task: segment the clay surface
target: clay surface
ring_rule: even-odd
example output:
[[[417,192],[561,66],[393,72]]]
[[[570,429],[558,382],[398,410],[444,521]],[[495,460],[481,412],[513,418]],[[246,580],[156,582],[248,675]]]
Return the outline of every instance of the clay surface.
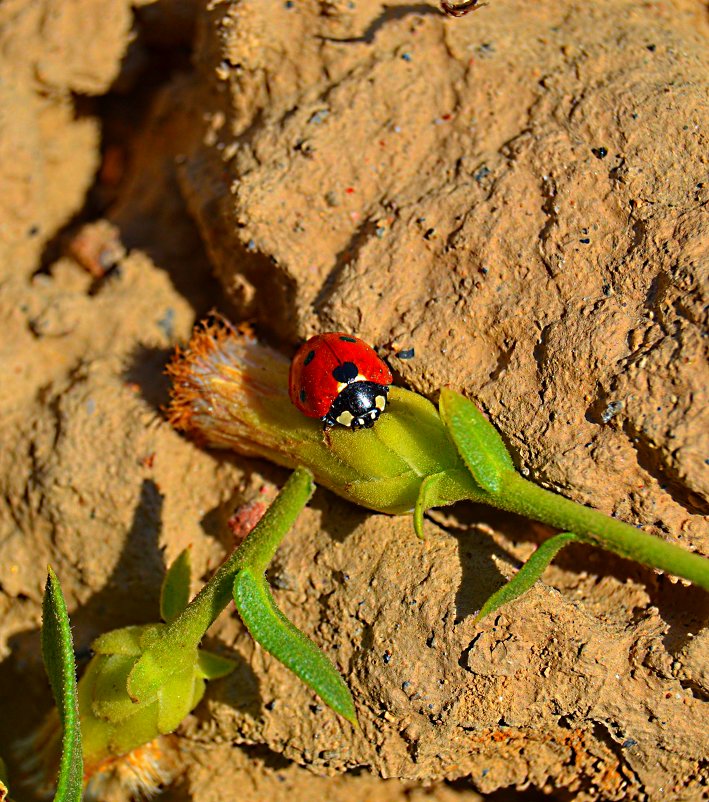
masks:
[[[501,430],[520,470],[534,481],[701,553],[709,554],[709,446],[706,289],[709,259],[706,4],[698,0],[492,1],[464,19],[446,19],[435,4],[337,0],[166,2],[111,0],[10,0],[0,6],[0,711],[0,751],[12,768],[12,744],[39,722],[51,703],[39,651],[40,600],[48,562],[56,569],[67,597],[81,666],[94,636],[113,627],[155,620],[163,566],[192,543],[197,588],[231,548],[230,516],[254,499],[271,499],[288,474],[263,462],[201,450],[171,430],[159,409],[168,400],[163,365],[209,308],[256,323],[260,334],[290,354],[302,339],[322,329],[349,330],[380,347],[400,382],[432,398],[447,384],[473,397]],[[332,657],[352,689],[363,730],[355,734],[250,638],[232,612],[210,631],[210,646],[238,659],[237,672],[210,687],[205,700],[179,731],[185,770],[164,799],[205,802],[243,792],[244,799],[395,799],[469,802],[505,788],[513,799],[699,801],[709,782],[707,594],[601,551],[578,546],[563,552],[533,591],[477,626],[472,615],[550,532],[526,520],[463,504],[429,516],[426,542],[415,539],[410,520],[370,514],[319,490],[268,572],[281,608]]]

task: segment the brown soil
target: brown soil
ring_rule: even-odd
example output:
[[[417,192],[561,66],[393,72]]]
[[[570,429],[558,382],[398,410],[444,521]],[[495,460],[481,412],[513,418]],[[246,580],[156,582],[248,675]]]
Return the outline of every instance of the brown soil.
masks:
[[[115,626],[154,620],[163,565],[191,542],[199,577],[206,577],[229,549],[228,517],[265,487],[272,495],[287,473],[261,462],[202,451],[169,429],[158,409],[166,399],[164,361],[209,307],[257,323],[262,334],[289,351],[303,337],[328,328],[350,330],[385,349],[399,382],[432,397],[447,384],[475,398],[503,433],[522,472],[546,486],[699,552],[709,553],[709,439],[706,355],[708,247],[707,8],[700,0],[597,0],[593,2],[494,0],[464,19],[445,19],[434,3],[231,0],[8,0],[0,6],[0,442],[0,754],[38,722],[50,703],[36,637],[46,564],[54,565],[68,599],[81,661],[94,635]],[[709,782],[707,594],[605,553],[580,547],[565,552],[532,592],[477,627],[470,616],[548,533],[525,520],[463,505],[429,517],[425,544],[414,538],[409,519],[368,514],[321,491],[279,553],[270,575],[283,610],[335,659],[353,691],[363,731],[356,735],[252,641],[231,614],[217,624],[211,638],[240,661],[235,675],[217,683],[179,732],[186,751],[184,776],[165,799],[270,798],[469,800],[507,787],[561,799],[700,800]],[[415,348],[414,359],[398,359],[401,348]]]

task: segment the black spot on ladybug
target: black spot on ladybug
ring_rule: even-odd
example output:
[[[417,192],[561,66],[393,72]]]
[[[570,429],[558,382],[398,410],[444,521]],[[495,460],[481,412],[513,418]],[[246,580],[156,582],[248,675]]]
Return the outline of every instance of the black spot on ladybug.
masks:
[[[340,336],[340,340],[345,342],[356,343],[356,339],[348,336]]]
[[[307,366],[314,359],[315,355],[315,351],[311,350],[306,356],[303,364]]]
[[[333,370],[332,374],[336,381],[342,383],[348,383],[355,379],[358,374],[358,368],[353,362],[344,362]]]
[[[306,391],[303,389],[301,389],[300,392],[300,398],[301,402],[305,403],[307,396]]]

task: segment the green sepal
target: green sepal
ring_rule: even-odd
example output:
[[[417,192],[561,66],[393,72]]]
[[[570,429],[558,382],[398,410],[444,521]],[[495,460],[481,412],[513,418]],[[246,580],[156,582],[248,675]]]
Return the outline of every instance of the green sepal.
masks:
[[[113,729],[110,739],[110,752],[116,756],[128,753],[134,749],[155,739],[159,733],[158,728],[158,713],[159,703],[157,699],[150,704],[137,711],[132,717]]]
[[[444,387],[441,391],[439,407],[441,417],[462,458],[478,484],[489,493],[498,494],[502,486],[502,478],[515,470],[514,464],[500,435],[475,404],[460,394]]]
[[[191,576],[191,548],[189,547],[182,551],[168,569],[162,583],[160,599],[160,610],[162,619],[168,623],[174,620],[186,607],[189,601]]]
[[[324,701],[328,706],[355,726],[358,726],[353,700],[349,689],[332,663],[316,645],[291,623],[277,607],[264,577],[254,575],[250,568],[243,568],[236,576],[234,583],[234,599],[238,612],[251,635],[260,645],[294,673]]]
[[[449,505],[465,499],[471,499],[477,501],[484,501],[484,492],[475,483],[469,472],[460,468],[445,471],[430,475],[424,479],[420,486],[413,515],[414,530],[419,538],[424,538],[423,525],[423,518],[426,511],[433,507]]]
[[[106,655],[118,654],[132,656],[138,656],[141,652],[141,637],[145,627],[136,625],[122,628],[110,631],[99,636],[93,641],[91,648],[95,654],[108,654]]]
[[[133,715],[143,706],[150,703],[154,699],[147,699],[141,703],[128,697],[127,688],[128,677],[136,662],[135,657],[130,655],[113,654],[105,656],[105,660],[95,682],[91,707],[96,716],[113,723],[118,723]]]
[[[195,709],[203,697],[206,689],[206,681],[201,677],[195,674],[194,678],[192,701],[190,709],[190,712]]]
[[[177,674],[172,675],[162,686],[158,695],[159,702],[158,713],[158,731],[163,734],[169,733],[176,729],[182,721],[191,711],[193,706],[196,660],[197,656],[195,652],[195,659],[193,664],[187,667]]]
[[[546,568],[561,549],[570,543],[581,540],[575,534],[567,532],[558,534],[550,538],[540,545],[528,560],[523,564],[514,577],[490,596],[474,619],[476,623],[505,604],[510,602],[519,597],[533,586],[540,578]]]
[[[163,642],[144,652],[134,665],[127,678],[127,693],[135,702],[150,701],[155,699],[161,688],[175,676],[194,666],[196,659],[196,647],[192,645],[180,649],[175,645],[168,642]]]
[[[203,649],[198,649],[198,669],[200,676],[207,680],[212,680],[224,677],[231,673],[236,668],[236,661],[231,659]]]
[[[43,659],[59,714],[62,727],[61,757],[54,802],[80,802],[83,790],[83,763],[76,672],[70,623],[65,602],[58,579],[50,566],[43,598],[41,639]]]

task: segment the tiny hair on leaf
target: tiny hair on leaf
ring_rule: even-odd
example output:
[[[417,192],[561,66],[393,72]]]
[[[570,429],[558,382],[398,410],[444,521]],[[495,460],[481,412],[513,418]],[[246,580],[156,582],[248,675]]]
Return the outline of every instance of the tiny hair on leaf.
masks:
[[[265,578],[254,574],[249,568],[243,568],[234,579],[234,600],[240,616],[252,636],[260,645],[294,673],[307,685],[319,695],[328,706],[355,726],[358,726],[353,700],[349,689],[332,663],[318,647],[289,621],[276,605]]]
[[[42,623],[41,638],[43,659],[57,707],[62,728],[61,756],[54,802],[80,802],[83,790],[83,763],[75,662],[70,624],[65,602],[58,579],[50,566],[42,603]]]

